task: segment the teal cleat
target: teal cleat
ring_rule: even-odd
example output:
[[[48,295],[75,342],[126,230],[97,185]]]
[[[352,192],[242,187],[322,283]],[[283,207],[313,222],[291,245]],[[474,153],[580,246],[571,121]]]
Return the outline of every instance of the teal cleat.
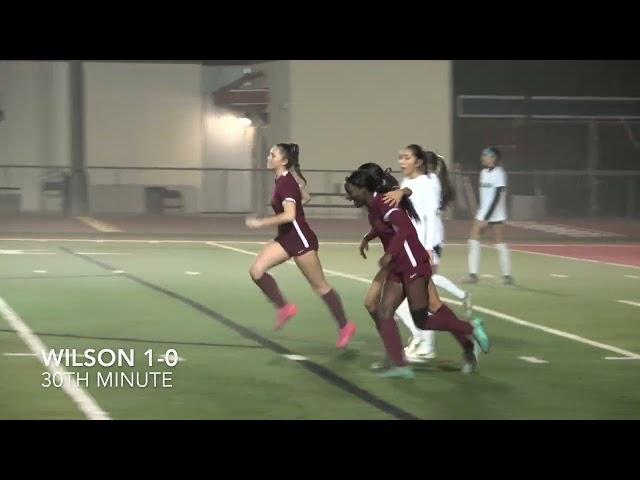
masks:
[[[413,379],[415,375],[411,368],[407,367],[393,367],[382,373],[378,374],[382,378],[396,378],[409,379]]]
[[[473,328],[473,336],[476,341],[484,354],[489,353],[490,349],[490,340],[488,335],[485,329],[483,320],[477,317],[471,321]]]

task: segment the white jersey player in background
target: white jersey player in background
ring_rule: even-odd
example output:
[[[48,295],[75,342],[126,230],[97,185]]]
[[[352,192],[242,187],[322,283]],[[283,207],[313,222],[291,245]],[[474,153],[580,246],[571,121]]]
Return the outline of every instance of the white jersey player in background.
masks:
[[[444,228],[440,213],[454,198],[454,192],[448,178],[447,168],[442,158],[429,151],[425,151],[418,145],[413,144],[400,151],[399,163],[404,176],[400,189],[385,194],[385,202],[397,207],[403,196],[409,196],[420,218],[420,223],[412,219],[419,238],[430,256],[433,271],[432,280],[437,287],[442,288],[464,302],[467,316],[472,314],[471,295],[457,287],[452,281],[441,275],[435,273],[440,262],[444,238]],[[421,362],[425,360],[435,358],[435,332],[417,329],[413,321],[406,298],[395,313],[396,320],[402,321],[411,332],[412,336],[405,350],[406,359],[411,362]]]
[[[507,220],[506,195],[507,183],[505,170],[500,165],[500,151],[494,147],[489,147],[482,151],[481,160],[483,168],[480,175],[479,184],[480,201],[468,242],[469,247],[468,258],[469,277],[463,281],[467,283],[477,283],[481,253],[480,236],[488,226],[493,227],[495,236],[494,241],[495,247],[498,253],[500,267],[504,285],[513,285],[514,281],[512,276],[510,254],[508,247],[504,240],[504,227]]]

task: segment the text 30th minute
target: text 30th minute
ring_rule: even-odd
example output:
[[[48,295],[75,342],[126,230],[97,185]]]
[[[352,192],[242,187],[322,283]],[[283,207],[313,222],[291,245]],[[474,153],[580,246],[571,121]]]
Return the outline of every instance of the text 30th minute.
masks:
[[[89,349],[79,352],[75,349],[60,349],[42,352],[43,363],[50,369],[42,373],[42,387],[47,388],[52,387],[59,388],[71,385],[75,385],[79,387],[116,388],[172,388],[172,370],[161,371],[130,370],[126,367],[136,368],[136,358],[134,349],[103,349],[99,350]],[[179,357],[177,352],[174,348],[166,350],[159,360],[155,359],[153,350],[149,349],[144,352],[145,360],[144,367],[153,367],[154,363],[161,362],[170,369],[178,365]],[[91,367],[98,366],[104,368],[121,367],[125,370],[111,371],[87,371],[83,372],[63,371],[62,367]]]

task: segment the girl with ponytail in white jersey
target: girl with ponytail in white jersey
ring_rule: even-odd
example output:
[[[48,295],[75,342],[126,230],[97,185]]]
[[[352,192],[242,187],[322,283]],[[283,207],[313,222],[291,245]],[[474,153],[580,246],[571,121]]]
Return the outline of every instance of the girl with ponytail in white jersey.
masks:
[[[443,159],[433,152],[424,150],[419,145],[411,144],[400,152],[399,163],[404,175],[400,189],[386,193],[385,203],[396,206],[404,196],[410,196],[413,203],[420,216],[421,222],[413,222],[421,242],[429,254],[434,274],[432,278],[435,285],[445,290],[464,303],[466,316],[470,318],[472,311],[471,294],[461,289],[446,277],[435,273],[440,262],[444,239],[444,228],[440,213],[456,196],[449,180],[446,164]],[[405,350],[405,355],[410,362],[422,362],[436,357],[434,332],[417,329],[414,324],[406,301],[396,310],[396,319],[402,321],[411,332],[412,336]],[[467,370],[474,371],[478,363],[470,359],[465,365]]]

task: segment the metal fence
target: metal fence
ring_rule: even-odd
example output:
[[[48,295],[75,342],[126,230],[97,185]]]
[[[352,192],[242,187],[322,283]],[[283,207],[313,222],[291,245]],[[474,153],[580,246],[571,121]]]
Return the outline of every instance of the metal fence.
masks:
[[[82,176],[87,178],[80,188],[73,180],[78,173],[65,166],[16,165],[0,165],[0,211],[24,212],[107,213],[134,214],[152,213],[161,214],[178,214],[215,213],[232,214],[263,213],[268,211],[274,173],[265,169],[97,166],[88,166]],[[507,172],[510,215],[515,221],[550,217],[613,217],[640,218],[640,171],[537,170]],[[304,170],[312,200],[305,208],[311,218],[355,218],[360,215],[344,200],[343,183],[350,170],[310,170]],[[470,218],[475,210],[477,202],[479,172],[455,172],[450,173],[458,196],[451,214],[458,218]],[[84,189],[86,201],[78,206],[78,197]]]

